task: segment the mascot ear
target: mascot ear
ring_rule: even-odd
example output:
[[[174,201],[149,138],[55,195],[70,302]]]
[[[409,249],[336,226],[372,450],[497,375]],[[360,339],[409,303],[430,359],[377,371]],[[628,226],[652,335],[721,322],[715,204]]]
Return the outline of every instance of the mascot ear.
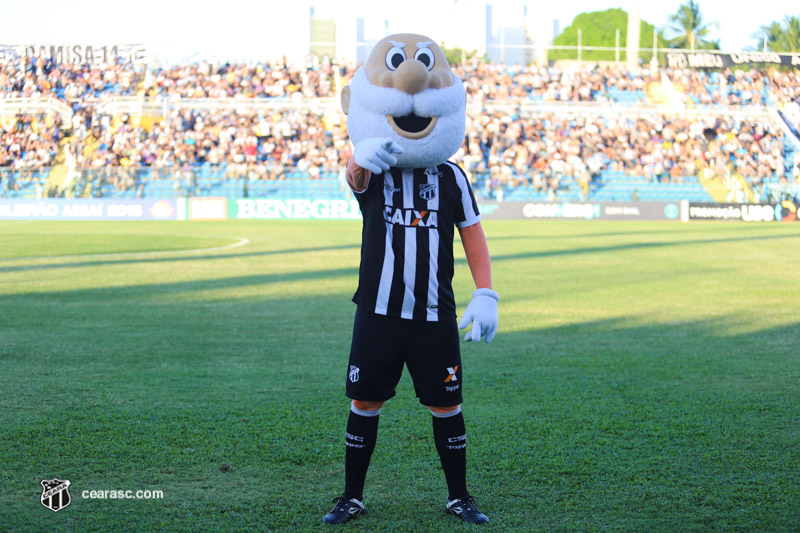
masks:
[[[350,99],[350,86],[349,85],[342,87],[341,96],[341,104],[344,114],[346,115],[348,114]]]

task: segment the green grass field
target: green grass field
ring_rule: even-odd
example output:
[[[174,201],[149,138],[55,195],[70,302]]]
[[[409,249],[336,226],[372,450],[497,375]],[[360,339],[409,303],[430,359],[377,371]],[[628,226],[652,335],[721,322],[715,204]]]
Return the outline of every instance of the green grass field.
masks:
[[[343,487],[344,425],[349,411],[344,389],[359,254],[360,222],[228,222],[220,223],[0,222],[0,531],[331,531],[320,522]],[[800,224],[571,222],[486,222],[496,287],[500,295],[500,330],[492,345],[462,345],[470,489],[491,520],[484,531],[761,531],[800,531]],[[445,485],[433,444],[430,415],[416,400],[406,374],[395,398],[386,404],[365,495],[369,515],[342,528],[354,531],[444,531],[473,529],[444,514]],[[56,514],[40,505],[41,479],[70,479],[71,505]],[[164,499],[83,499],[84,490],[160,490]],[[461,310],[468,304],[473,282],[457,243],[456,294]]]

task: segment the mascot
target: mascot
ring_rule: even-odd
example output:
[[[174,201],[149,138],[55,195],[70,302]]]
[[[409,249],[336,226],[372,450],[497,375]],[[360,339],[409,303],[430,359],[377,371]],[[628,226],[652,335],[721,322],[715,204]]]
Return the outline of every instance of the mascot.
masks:
[[[462,169],[448,160],[464,141],[466,96],[461,80],[453,73],[441,48],[424,35],[396,34],[378,41],[365,64],[356,71],[351,84],[342,90],[341,100],[354,150],[346,171],[347,181],[359,203],[363,221],[359,284],[353,300],[357,305],[346,382],[346,395],[352,400],[345,436],[345,489],[332,511],[323,517],[324,523],[344,523],[364,513],[363,492],[367,471],[376,442],[380,410],[384,402],[393,396],[404,366],[408,367],[419,402],[431,410],[434,439],[449,493],[444,511],[471,523],[484,523],[490,520],[479,511],[466,486],[466,432],[462,411],[462,368],[458,329],[473,325],[465,340],[491,342],[498,327],[497,294],[492,288],[490,258],[478,208],[469,183]],[[453,243],[458,228],[476,289],[458,325],[452,283],[454,272]]]

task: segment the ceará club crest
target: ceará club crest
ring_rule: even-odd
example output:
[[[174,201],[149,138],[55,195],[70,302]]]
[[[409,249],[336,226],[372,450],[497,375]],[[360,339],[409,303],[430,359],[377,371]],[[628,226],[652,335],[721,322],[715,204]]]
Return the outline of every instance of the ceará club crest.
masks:
[[[428,201],[433,200],[436,196],[436,191],[437,185],[430,183],[423,183],[419,185],[419,196],[424,200]]]
[[[67,506],[71,503],[71,497],[68,490],[71,483],[69,480],[62,480],[55,478],[50,480],[43,480],[40,482],[43,490],[40,498],[41,504],[55,513]]]

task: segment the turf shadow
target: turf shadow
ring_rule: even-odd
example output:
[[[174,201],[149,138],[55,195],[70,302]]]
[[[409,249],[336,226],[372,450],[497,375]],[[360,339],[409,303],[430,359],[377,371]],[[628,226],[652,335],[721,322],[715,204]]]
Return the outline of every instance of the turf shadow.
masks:
[[[360,248],[360,244],[274,250],[254,252],[206,255],[202,253],[183,252],[179,251],[149,252],[123,252],[122,255],[145,255],[155,253],[161,255],[186,253],[186,256],[164,257],[147,257],[124,259],[115,259],[73,262],[65,263],[33,265],[17,265],[5,267],[0,267],[0,273],[10,272],[67,268],[76,268],[115,265],[160,263],[205,260],[232,259],[258,257],[263,257],[301,253],[334,251]],[[62,258],[56,256],[41,259],[57,260]],[[110,256],[118,254],[111,253],[107,254],[97,254]],[[10,258],[6,261],[18,261],[14,258]],[[69,255],[63,258],[68,259]],[[29,260],[34,258],[24,258]]]

